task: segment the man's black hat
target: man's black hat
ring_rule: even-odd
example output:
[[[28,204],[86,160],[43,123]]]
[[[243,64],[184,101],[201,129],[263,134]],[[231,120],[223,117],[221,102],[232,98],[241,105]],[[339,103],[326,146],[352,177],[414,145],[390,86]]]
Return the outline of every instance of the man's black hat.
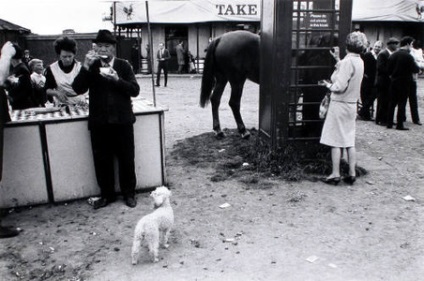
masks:
[[[99,30],[97,35],[95,39],[92,41],[95,43],[105,43],[116,44],[117,42],[116,38],[115,37],[109,30]]]

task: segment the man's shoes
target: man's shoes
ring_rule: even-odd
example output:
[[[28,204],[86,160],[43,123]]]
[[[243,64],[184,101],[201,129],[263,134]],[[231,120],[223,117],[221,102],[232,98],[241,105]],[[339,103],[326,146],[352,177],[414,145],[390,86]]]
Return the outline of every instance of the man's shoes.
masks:
[[[17,236],[19,233],[19,232],[16,228],[12,227],[10,227],[0,226],[0,238],[9,238]]]
[[[401,126],[403,127],[396,127],[396,130],[400,130],[405,131],[409,130],[409,128],[405,127]]]
[[[419,121],[413,123],[420,126],[422,126],[422,123]]]
[[[128,207],[132,208],[136,207],[137,203],[136,199],[134,198],[136,197],[128,197],[125,199],[125,203]]]
[[[94,209],[99,209],[105,207],[110,203],[111,203],[111,201],[105,198],[100,198],[100,199],[93,202],[92,204]]]
[[[391,125],[387,125],[387,126],[388,129],[392,129],[394,127]]]
[[[158,84],[154,85],[157,87],[160,87],[160,85]]]

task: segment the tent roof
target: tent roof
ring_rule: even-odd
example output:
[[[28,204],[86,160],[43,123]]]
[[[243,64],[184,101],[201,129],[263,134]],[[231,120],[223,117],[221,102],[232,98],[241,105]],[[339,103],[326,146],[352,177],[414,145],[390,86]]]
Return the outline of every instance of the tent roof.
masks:
[[[148,1],[149,9],[149,19],[151,23],[166,23],[177,24],[198,23],[227,21],[238,22],[259,22],[261,14],[261,0],[168,0],[154,1]],[[422,4],[424,8],[424,0],[353,0],[352,21],[391,21],[414,22],[420,22],[417,11],[418,4]],[[113,6],[114,10],[114,17],[113,22],[117,25],[129,25],[143,23],[147,23],[145,1],[116,1]]]
[[[352,21],[392,21],[415,22],[419,22],[420,20],[418,17],[417,9],[417,5],[420,4],[424,5],[424,1],[418,0],[353,0]]]
[[[181,1],[149,1],[149,19],[151,23],[197,23],[223,21],[258,22],[260,19],[260,0],[197,0],[193,1],[189,0]],[[115,24],[120,25],[143,23],[147,22],[146,13],[146,6],[145,1],[130,2],[126,1],[124,2],[114,2],[114,6],[115,16],[113,20]]]

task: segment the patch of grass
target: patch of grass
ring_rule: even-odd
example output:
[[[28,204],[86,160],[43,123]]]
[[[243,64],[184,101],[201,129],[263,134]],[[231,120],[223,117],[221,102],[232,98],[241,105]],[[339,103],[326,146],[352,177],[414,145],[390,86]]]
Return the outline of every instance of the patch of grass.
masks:
[[[241,138],[236,130],[224,130],[226,137],[222,139],[216,139],[212,133],[208,133],[186,139],[176,144],[170,155],[175,160],[183,161],[184,164],[191,165],[201,168],[208,166],[215,169],[215,174],[211,177],[211,181],[217,182],[235,178],[247,184],[260,184],[260,179],[275,177],[289,181],[311,180],[312,181],[316,180],[317,176],[323,176],[331,173],[331,157],[329,147],[320,144],[316,142],[292,142],[282,149],[277,151],[273,151],[268,144],[259,138],[256,130],[251,130],[251,137],[246,140]],[[341,168],[343,174],[348,174],[348,165],[346,161],[342,161]],[[367,173],[365,169],[357,167],[357,177]]]

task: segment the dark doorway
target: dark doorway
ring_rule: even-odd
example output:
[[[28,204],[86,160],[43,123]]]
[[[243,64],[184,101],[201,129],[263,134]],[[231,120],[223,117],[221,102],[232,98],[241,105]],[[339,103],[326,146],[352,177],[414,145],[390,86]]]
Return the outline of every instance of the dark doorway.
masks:
[[[189,50],[188,49],[188,27],[179,25],[172,25],[165,28],[166,47],[169,51],[171,55],[171,58],[169,62],[169,72],[178,72],[178,65],[176,51],[176,47],[180,41],[183,41],[185,51]],[[187,74],[187,64],[183,72]]]

